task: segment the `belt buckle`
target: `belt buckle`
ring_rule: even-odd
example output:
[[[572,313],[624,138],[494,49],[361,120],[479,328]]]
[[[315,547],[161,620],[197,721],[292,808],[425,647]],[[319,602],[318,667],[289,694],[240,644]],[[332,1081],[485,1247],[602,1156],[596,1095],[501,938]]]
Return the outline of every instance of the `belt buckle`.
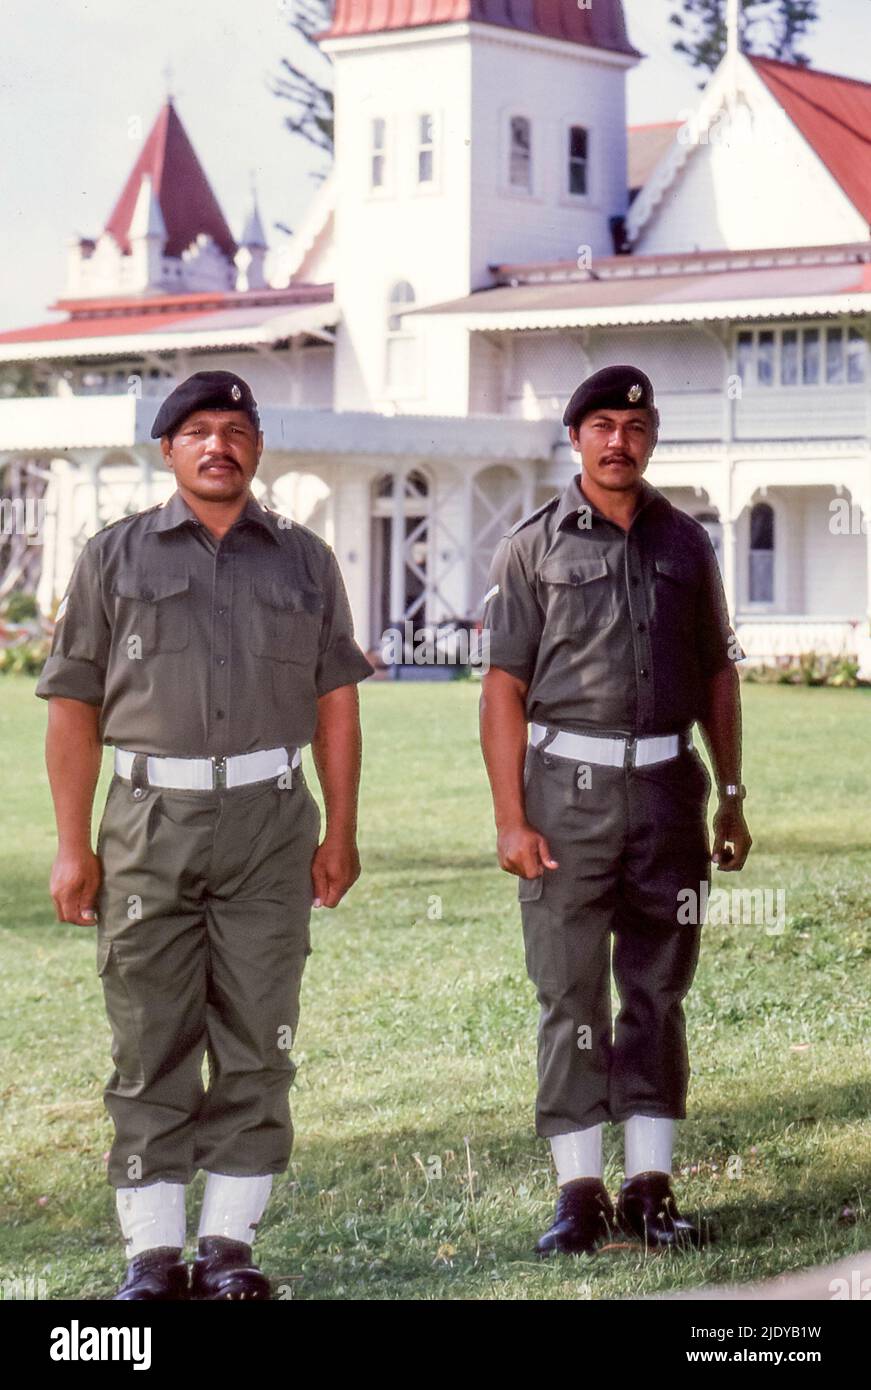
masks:
[[[636,765],[636,757],[638,741],[638,735],[634,733],[627,737],[625,741],[624,758],[623,768],[635,769]]]
[[[226,789],[226,755],[221,755],[217,756],[213,755],[211,760],[213,767],[213,789],[217,788]]]

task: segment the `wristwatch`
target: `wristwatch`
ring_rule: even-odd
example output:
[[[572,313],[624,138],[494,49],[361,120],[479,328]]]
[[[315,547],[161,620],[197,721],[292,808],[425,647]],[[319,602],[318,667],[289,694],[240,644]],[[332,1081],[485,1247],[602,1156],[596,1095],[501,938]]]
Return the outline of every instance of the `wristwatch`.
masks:
[[[747,794],[745,785],[743,784],[727,784],[719,788],[720,800],[730,800],[743,801]]]

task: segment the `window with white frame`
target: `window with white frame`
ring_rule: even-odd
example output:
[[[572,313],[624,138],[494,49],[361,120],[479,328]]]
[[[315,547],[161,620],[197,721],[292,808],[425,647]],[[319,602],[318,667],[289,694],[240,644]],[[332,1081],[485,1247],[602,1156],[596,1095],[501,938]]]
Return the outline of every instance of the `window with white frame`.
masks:
[[[375,189],[384,188],[386,181],[387,139],[386,119],[382,117],[373,117],[370,122],[370,188]]]
[[[750,603],[771,603],[774,599],[774,548],[775,542],[774,511],[770,504],[761,502],[754,505],[750,514],[750,529],[748,595]]]
[[[736,341],[736,362],[738,374],[745,385],[764,387],[801,387],[863,384],[868,376],[866,339],[858,328],[841,325],[804,326],[743,330],[738,333]]]
[[[588,164],[589,134],[586,128],[580,125],[571,125],[568,129],[568,154],[567,189],[570,194],[583,195],[588,194]]]
[[[435,118],[432,112],[419,114],[417,120],[417,184],[433,184],[435,177]]]
[[[509,122],[509,185],[513,188],[531,191],[531,123],[528,117],[520,115],[512,115]]]
[[[401,311],[405,307],[415,303],[415,292],[409,281],[402,280],[394,283],[389,293],[386,343],[385,390],[388,395],[398,397],[416,394],[419,389],[419,343],[414,330],[404,326]]]

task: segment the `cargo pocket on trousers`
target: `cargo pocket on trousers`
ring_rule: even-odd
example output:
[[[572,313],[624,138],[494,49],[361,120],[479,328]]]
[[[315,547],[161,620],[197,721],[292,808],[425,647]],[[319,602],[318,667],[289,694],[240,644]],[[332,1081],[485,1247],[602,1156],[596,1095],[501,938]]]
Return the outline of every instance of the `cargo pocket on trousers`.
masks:
[[[143,1065],[133,1004],[118,956],[116,945],[112,939],[100,936],[97,943],[97,972],[102,982],[107,1015],[112,1033],[111,1053],[119,1078],[127,1084],[141,1083],[144,1079]]]
[[[559,989],[561,974],[555,948],[559,943],[555,938],[551,922],[544,910],[532,906],[521,910],[525,957],[528,976],[539,992],[550,994]],[[538,904],[543,896],[544,875],[531,879],[519,878],[517,896],[521,904]]]
[[[517,896],[519,901],[534,901],[542,896],[544,878],[543,874],[535,878],[529,879],[521,877],[518,882]]]

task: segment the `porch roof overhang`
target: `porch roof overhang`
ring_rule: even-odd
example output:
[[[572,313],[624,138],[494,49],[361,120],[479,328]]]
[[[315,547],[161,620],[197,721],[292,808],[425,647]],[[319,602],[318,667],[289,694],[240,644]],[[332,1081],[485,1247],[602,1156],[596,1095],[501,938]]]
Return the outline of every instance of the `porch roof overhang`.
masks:
[[[329,331],[339,322],[340,308],[334,300],[320,298],[312,302],[276,305],[268,310],[261,305],[219,307],[195,312],[188,308],[175,314],[169,311],[149,312],[146,300],[140,313],[123,316],[95,315],[0,336],[0,362],[92,360],[149,354],[262,347],[305,334],[333,339]]]
[[[460,298],[404,311],[403,318],[447,317],[472,331],[491,332],[524,330],[611,327],[867,315],[871,310],[871,243],[856,246],[743,252],[713,252],[663,256],[607,258],[585,271],[570,263],[493,267],[502,283]]]
[[[364,460],[399,458],[492,461],[540,460],[549,458],[565,431],[556,420],[525,420],[502,416],[451,417],[400,415],[264,406],[260,410],[265,452],[309,458]],[[56,398],[19,398],[0,401],[0,453],[57,454],[80,449],[157,450],[149,434],[160,400],[123,395]]]

